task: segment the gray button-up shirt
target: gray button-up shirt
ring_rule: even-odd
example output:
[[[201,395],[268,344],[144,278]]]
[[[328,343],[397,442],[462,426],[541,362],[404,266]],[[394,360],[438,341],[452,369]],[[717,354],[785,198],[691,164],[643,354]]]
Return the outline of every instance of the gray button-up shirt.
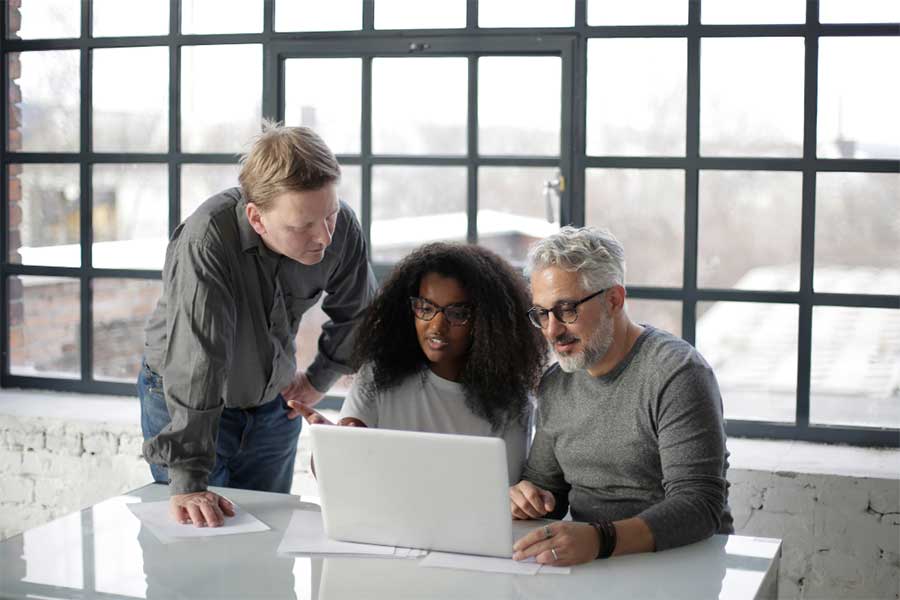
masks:
[[[351,209],[342,201],[332,241],[320,263],[309,267],[269,250],[247,220],[239,188],[229,189],[208,199],[176,229],[168,245],[163,273],[163,293],[146,329],[145,359],[148,366],[163,377],[165,396],[171,422],[159,435],[145,442],[143,450],[147,462],[168,466],[172,494],[206,490],[208,474],[214,465],[218,424],[223,408],[251,408],[273,400],[292,380],[296,369],[294,341],[302,315],[326,292],[322,307],[330,319],[323,327],[317,355],[306,373],[315,389],[326,391],[341,375],[352,372],[349,366],[354,330],[375,293],[376,281],[367,260],[366,243],[359,223]]]

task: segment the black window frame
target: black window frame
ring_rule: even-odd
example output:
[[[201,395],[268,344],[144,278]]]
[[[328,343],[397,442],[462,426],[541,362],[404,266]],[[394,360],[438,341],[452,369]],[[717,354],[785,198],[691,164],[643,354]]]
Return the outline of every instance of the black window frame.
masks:
[[[344,32],[274,32],[275,0],[263,0],[263,31],[255,34],[180,34],[181,0],[170,0],[168,35],[91,38],[91,0],[83,0],[79,39],[6,40],[7,8],[1,14],[0,74],[4,87],[2,102],[4,133],[0,146],[3,184],[0,188],[0,245],[3,249],[0,292],[2,351],[0,386],[97,393],[133,395],[133,385],[93,379],[93,316],[91,282],[97,278],[160,279],[160,270],[93,268],[92,263],[92,165],[134,163],[163,164],[168,166],[169,232],[180,222],[181,191],[180,178],[182,164],[234,164],[235,154],[183,153],[180,147],[180,47],[213,44],[262,44],[263,56],[262,115],[277,119],[283,115],[282,64],[286,57],[324,53],[364,54],[363,89],[371,89],[371,57],[416,52],[423,55],[464,54],[468,43],[470,54],[523,55],[523,49],[542,43],[563,55],[562,137],[559,157],[485,157],[477,154],[477,111],[468,111],[468,153],[458,157],[375,156],[371,152],[371,95],[362,94],[363,145],[359,155],[339,157],[347,164],[361,165],[361,220],[368,233],[371,223],[371,168],[373,164],[456,164],[468,167],[468,240],[477,241],[477,170],[479,166],[559,166],[568,183],[560,204],[560,222],[581,225],[585,222],[585,176],[588,168],[673,169],[684,172],[684,259],[682,287],[628,286],[631,298],[676,301],[682,306],[682,337],[695,343],[697,302],[730,301],[794,305],[799,309],[796,421],[792,423],[727,420],[728,435],[880,446],[900,447],[900,429],[812,424],[809,419],[813,307],[822,306],[900,309],[900,297],[892,295],[820,293],[813,290],[816,178],[818,173],[900,173],[900,160],[817,158],[818,40],[829,37],[900,36],[900,23],[820,24],[818,0],[806,1],[805,23],[752,25],[701,24],[701,0],[688,0],[688,22],[683,25],[594,26],[586,24],[587,0],[576,0],[574,26],[546,28],[480,28],[477,23],[478,0],[467,0],[466,28],[441,30],[375,30],[373,0],[363,0],[362,30]],[[804,39],[803,151],[800,158],[703,157],[700,153],[700,47],[702,38],[740,38],[744,37],[795,37]],[[701,288],[697,286],[699,174],[701,170],[760,171],[790,171],[802,174],[800,289],[792,292]],[[661,38],[687,39],[686,147],[684,156],[586,156],[587,41],[597,38]],[[93,153],[91,146],[91,65],[93,49],[165,45],[169,50],[169,137],[167,153]],[[7,57],[10,52],[66,49],[80,51],[80,143],[77,153],[6,152],[9,119]],[[80,175],[80,267],[50,267],[9,263],[7,199],[9,164],[78,164]],[[80,379],[59,379],[10,374],[9,337],[9,277],[18,275],[70,277],[80,280]],[[477,106],[477,59],[469,57],[469,107]],[[376,270],[382,277],[391,266],[377,263]]]

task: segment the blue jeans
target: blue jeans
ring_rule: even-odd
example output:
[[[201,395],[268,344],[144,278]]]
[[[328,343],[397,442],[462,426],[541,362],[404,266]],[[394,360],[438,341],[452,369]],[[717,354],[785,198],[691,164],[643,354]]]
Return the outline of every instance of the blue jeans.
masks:
[[[287,419],[288,410],[280,393],[274,400],[260,406],[246,409],[224,408],[218,430],[215,465],[209,475],[208,485],[244,489],[286,493],[290,492],[299,435],[303,418]],[[138,376],[137,389],[141,404],[141,422],[144,440],[154,437],[169,424],[170,419],[163,391],[163,378],[144,363]],[[150,464],[150,470],[155,481],[161,483],[170,482],[165,466]]]

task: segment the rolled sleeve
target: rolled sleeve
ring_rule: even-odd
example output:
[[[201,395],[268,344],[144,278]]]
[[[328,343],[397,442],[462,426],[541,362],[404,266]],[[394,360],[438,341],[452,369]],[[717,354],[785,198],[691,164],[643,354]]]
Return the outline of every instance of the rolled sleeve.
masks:
[[[223,393],[234,343],[236,317],[228,267],[218,247],[190,241],[178,247],[164,273],[169,302],[166,320],[167,334],[167,350],[162,370],[166,403],[172,421],[157,436],[146,441],[143,450],[147,462],[166,466],[169,470],[171,494],[179,494],[205,490],[209,473],[214,465],[218,425],[224,406]]]
[[[721,401],[714,375],[709,368],[691,366],[675,374],[660,395],[658,404],[659,447],[665,499],[637,515],[646,522],[653,534],[658,551],[699,541],[719,532],[723,527],[723,513],[727,503],[727,481],[724,476],[727,459]]]

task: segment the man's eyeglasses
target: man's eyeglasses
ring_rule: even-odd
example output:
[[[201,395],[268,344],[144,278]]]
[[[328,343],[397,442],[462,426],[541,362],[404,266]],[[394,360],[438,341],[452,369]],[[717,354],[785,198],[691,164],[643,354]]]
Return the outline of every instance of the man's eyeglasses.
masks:
[[[532,324],[536,327],[542,329],[547,327],[549,322],[549,314],[552,313],[558,321],[567,324],[571,324],[577,321],[578,317],[578,306],[610,289],[605,288],[574,302],[564,301],[558,302],[550,309],[534,306],[527,313]]]
[[[445,318],[451,325],[458,326],[465,325],[473,316],[473,306],[469,304],[458,303],[445,306],[439,306],[421,297],[409,297],[410,303],[415,317],[423,321],[431,321],[439,312],[443,312]]]

